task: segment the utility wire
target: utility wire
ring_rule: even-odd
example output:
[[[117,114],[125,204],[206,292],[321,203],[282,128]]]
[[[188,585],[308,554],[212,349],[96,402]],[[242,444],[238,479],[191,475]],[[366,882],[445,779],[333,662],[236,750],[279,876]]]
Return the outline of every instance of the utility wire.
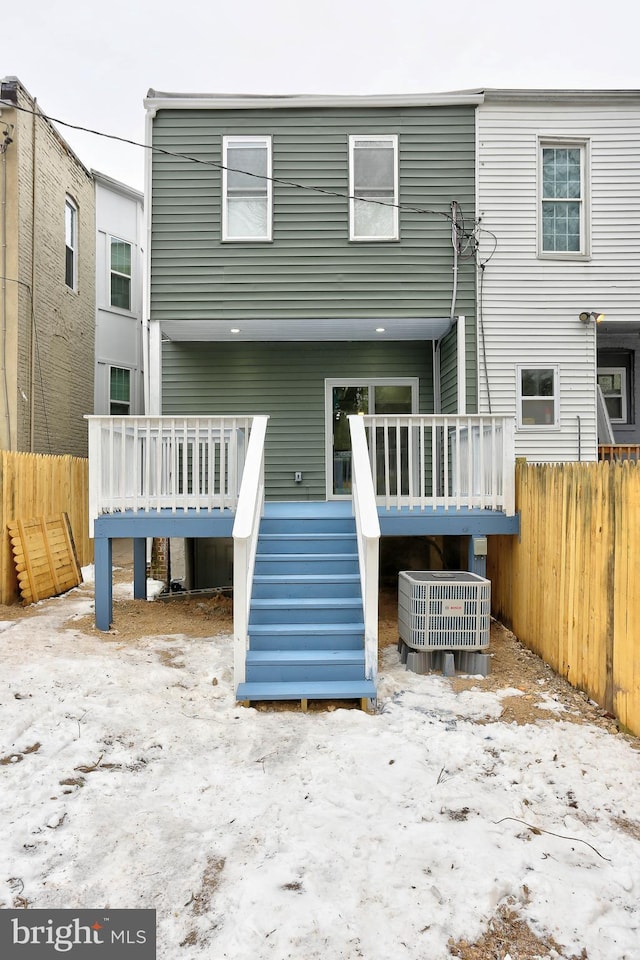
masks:
[[[453,224],[460,238],[468,244],[474,233],[463,233],[464,226],[460,226],[448,211],[441,211],[404,204],[359,197],[349,194],[331,190],[312,184],[306,184],[282,178],[261,175],[229,166],[213,160],[207,160],[143,143],[117,135],[104,132],[58,119],[42,112],[19,106],[9,101],[1,101],[12,108],[31,115],[37,115],[50,122],[71,129],[152,151],[152,153],[180,159],[221,170],[251,176],[257,179],[337,198],[366,202],[424,215],[441,217]],[[483,230],[475,222],[473,228]]]

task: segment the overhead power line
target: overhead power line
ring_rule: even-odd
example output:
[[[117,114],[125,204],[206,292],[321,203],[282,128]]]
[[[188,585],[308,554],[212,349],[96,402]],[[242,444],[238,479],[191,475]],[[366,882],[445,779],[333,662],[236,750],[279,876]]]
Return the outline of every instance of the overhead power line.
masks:
[[[118,135],[108,133],[81,125],[71,123],[49,115],[41,111],[19,106],[8,101],[3,101],[12,108],[28,114],[39,116],[48,121],[67,128],[151,151],[154,153],[230,172],[239,173],[284,186],[300,190],[313,192],[340,199],[363,201],[363,198],[311,184],[272,176],[266,176],[228,166],[218,161],[208,160],[144,143]],[[442,211],[406,204],[366,198],[365,202],[372,203],[422,215],[441,217],[452,223],[458,233],[460,240],[469,242],[478,230],[492,234],[484,228],[480,228],[476,221],[472,221],[474,229],[467,231],[464,225],[454,219],[449,211]]]

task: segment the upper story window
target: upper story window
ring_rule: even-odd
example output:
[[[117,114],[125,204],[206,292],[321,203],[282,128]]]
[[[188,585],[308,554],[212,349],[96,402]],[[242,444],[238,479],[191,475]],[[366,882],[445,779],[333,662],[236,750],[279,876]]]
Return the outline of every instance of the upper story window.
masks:
[[[614,423],[628,423],[627,378],[627,367],[599,367],[597,373],[597,380],[606,406],[610,421]]]
[[[110,367],[110,392],[109,396],[110,406],[110,415],[115,416],[126,416],[130,414],[131,404],[131,371],[126,368]]]
[[[539,251],[541,255],[562,258],[574,258],[588,255],[589,249],[587,222],[587,147],[585,142],[563,143],[542,142],[540,146],[541,156]]]
[[[222,183],[223,196],[222,215],[222,239],[236,241],[270,241],[272,237],[272,180],[271,136],[239,136],[223,138],[223,160]]]
[[[398,213],[398,135],[349,136],[350,240],[396,240],[399,236]]]
[[[518,395],[518,426],[522,428],[533,427],[553,427],[558,426],[558,370],[556,366],[548,367],[517,367]]]
[[[68,287],[73,290],[77,290],[78,222],[78,213],[77,206],[68,195],[65,200],[65,282]]]
[[[132,244],[111,236],[110,241],[110,306],[127,311],[131,310],[131,258]]]

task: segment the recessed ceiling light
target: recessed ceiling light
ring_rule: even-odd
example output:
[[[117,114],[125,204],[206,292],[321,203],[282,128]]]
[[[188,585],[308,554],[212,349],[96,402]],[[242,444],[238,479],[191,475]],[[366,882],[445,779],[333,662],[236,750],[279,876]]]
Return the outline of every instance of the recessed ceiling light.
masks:
[[[240,329],[238,328],[231,328],[230,331],[233,335],[234,334],[240,333]]]
[[[385,332],[385,328],[383,327],[377,327],[376,330],[376,332],[380,333]]]

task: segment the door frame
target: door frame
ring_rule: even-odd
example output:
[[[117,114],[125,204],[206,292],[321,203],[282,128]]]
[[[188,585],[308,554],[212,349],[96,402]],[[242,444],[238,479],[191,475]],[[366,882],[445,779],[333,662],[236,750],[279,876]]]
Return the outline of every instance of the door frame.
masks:
[[[419,393],[420,377],[342,377],[340,378],[325,378],[325,487],[327,500],[350,500],[351,496],[347,494],[333,494],[333,410],[332,395],[334,387],[357,386],[369,387],[369,398],[375,398],[375,386],[411,386],[411,414],[419,413]]]

